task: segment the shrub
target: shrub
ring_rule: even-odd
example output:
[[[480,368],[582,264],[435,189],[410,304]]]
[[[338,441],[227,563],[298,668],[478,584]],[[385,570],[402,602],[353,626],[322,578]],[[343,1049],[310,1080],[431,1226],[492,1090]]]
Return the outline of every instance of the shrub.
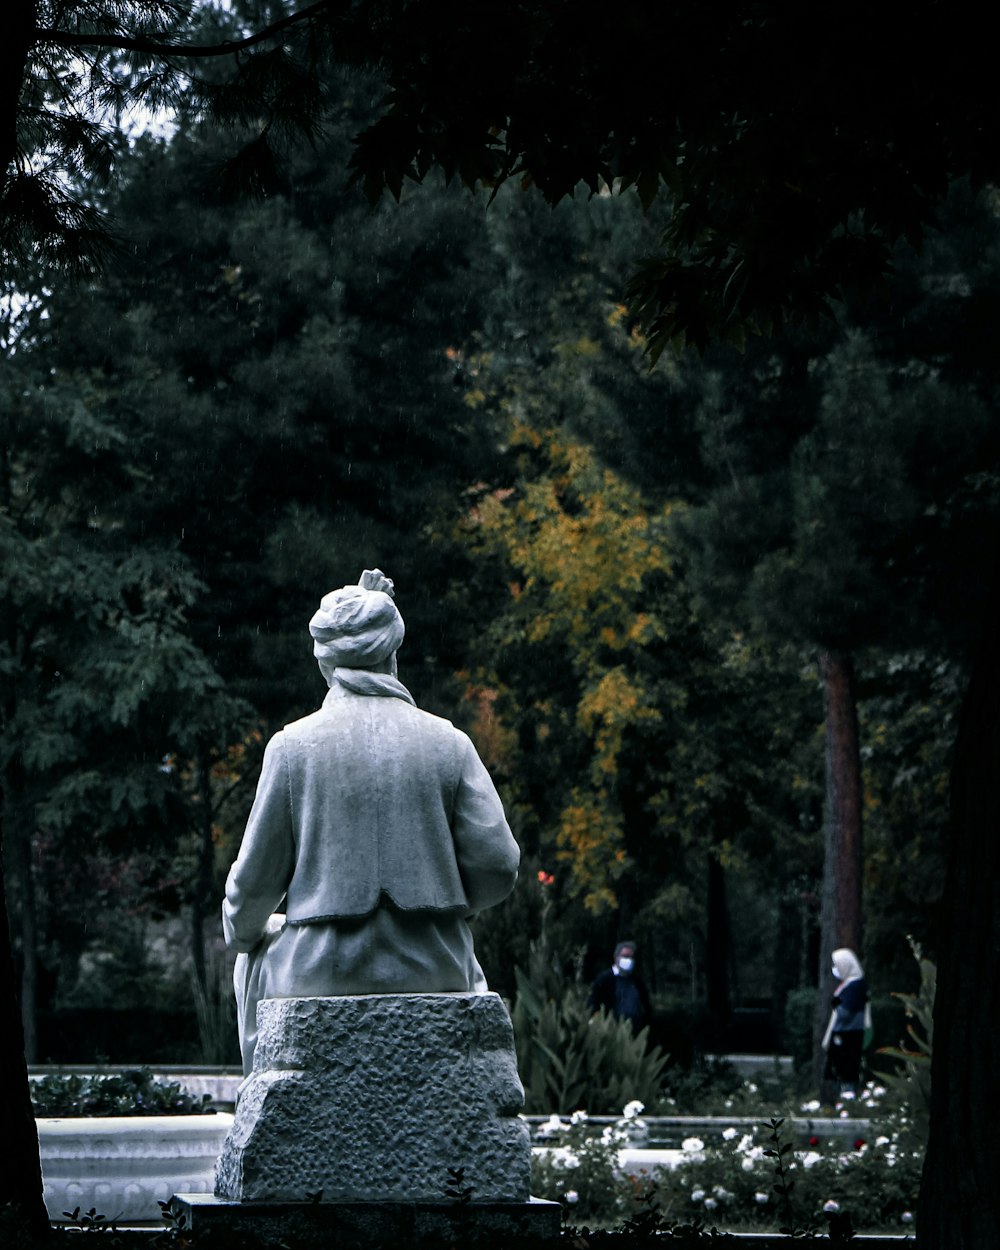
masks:
[[[900,1230],[916,1206],[922,1160],[920,1152],[907,1151],[891,1136],[878,1132],[871,1143],[860,1139],[847,1148],[835,1140],[818,1140],[807,1150],[786,1154],[783,1160],[790,1189],[787,1209],[778,1190],[779,1181],[773,1162],[763,1153],[770,1148],[769,1127],[763,1126],[752,1134],[741,1134],[729,1128],[710,1141],[690,1140],[685,1144],[687,1157],[676,1169],[658,1174],[656,1193],[665,1217],[669,1220],[702,1215],[707,1221],[732,1229],[765,1229],[790,1221],[800,1227],[821,1227],[828,1214],[849,1215],[855,1228]]]
[[[531,1191],[535,1196],[562,1203],[574,1222],[581,1220],[610,1224],[624,1211],[627,1191],[618,1173],[618,1153],[625,1137],[619,1126],[608,1126],[599,1131],[589,1123],[586,1113],[577,1110],[566,1128],[550,1141],[554,1149],[545,1153],[533,1153],[531,1167]]]
[[[177,1083],[155,1080],[147,1067],[116,1074],[83,1076],[74,1074],[50,1075],[31,1082],[31,1097],[36,1117],[59,1117],[63,1118],[168,1115],[215,1114],[208,1094],[199,1098],[189,1094]]]
[[[936,964],[923,957],[921,947],[911,939],[911,945],[920,970],[920,986],[916,993],[894,993],[893,997],[903,1004],[907,1020],[906,1031],[908,1039],[898,1046],[880,1047],[877,1053],[898,1059],[900,1066],[896,1071],[878,1074],[888,1087],[904,1127],[904,1141],[913,1148],[922,1148],[926,1143],[929,1127],[931,1084],[931,1059],[933,1047],[933,1014],[936,986]]]
[[[800,987],[790,991],[786,997],[784,1009],[782,1041],[786,1052],[792,1056],[797,1071],[809,1071],[812,1064],[814,1020],[817,992],[816,987]]]
[[[667,1058],[658,1047],[650,1047],[647,1028],[635,1033],[630,1023],[607,1014],[603,1009],[594,1015],[589,1010],[586,987],[563,976],[540,945],[532,949],[531,977],[517,968],[518,991],[512,1014],[520,1076],[525,1090],[526,1112],[571,1111],[586,1106],[593,1114],[614,1114],[632,1099],[654,1106],[659,1099]]]
[[[563,1203],[568,1218],[609,1227],[635,1216],[651,1198],[664,1225],[675,1227],[700,1223],[736,1231],[772,1231],[780,1226],[820,1230],[834,1216],[857,1229],[909,1232],[917,1202],[923,1153],[906,1145],[905,1119],[884,1110],[885,1089],[870,1081],[858,1099],[838,1104],[834,1113],[872,1112],[871,1140],[813,1139],[806,1149],[793,1150],[791,1143],[779,1145],[784,1177],[778,1176],[775,1157],[767,1155],[783,1122],[763,1123],[751,1133],[731,1128],[684,1140],[679,1164],[635,1176],[621,1172],[618,1152],[629,1140],[629,1109],[616,1125],[598,1129],[579,1111],[552,1141],[562,1148],[532,1160],[532,1193]],[[808,1103],[799,1110],[815,1115],[819,1103]]]

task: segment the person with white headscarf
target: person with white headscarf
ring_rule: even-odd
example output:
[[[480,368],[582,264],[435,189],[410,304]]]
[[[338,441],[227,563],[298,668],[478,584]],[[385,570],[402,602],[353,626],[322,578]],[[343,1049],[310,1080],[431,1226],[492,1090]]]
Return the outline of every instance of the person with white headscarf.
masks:
[[[827,1055],[823,1079],[839,1083],[841,1091],[856,1092],[860,1079],[860,1069],[865,1031],[869,1021],[868,992],[863,970],[855,953],[850,948],[839,948],[833,952],[832,975],[837,978],[838,984],[833,996],[831,1017],[822,1043]]]
[[[278,732],[267,744],[257,791],[240,850],[227,879],[222,921],[227,944],[239,951],[234,977],[244,1071],[251,1071],[256,1037],[256,1006],[262,998],[441,992],[486,992],[487,984],[474,953],[468,918],[508,896],[516,881],[520,853],[495,788],[470,739],[448,721],[419,710],[397,675],[396,656],[405,628],[393,600],[393,583],[378,570],[366,570],[358,584],[326,594],[310,623],[316,658],[330,688],[321,709]],[[284,914],[273,914],[284,898]]]

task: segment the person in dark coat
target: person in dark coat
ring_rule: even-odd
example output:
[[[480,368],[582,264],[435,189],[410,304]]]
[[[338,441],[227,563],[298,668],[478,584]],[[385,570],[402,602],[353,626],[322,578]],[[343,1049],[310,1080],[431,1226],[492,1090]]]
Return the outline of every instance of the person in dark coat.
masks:
[[[839,981],[832,999],[832,1012],[823,1043],[827,1056],[823,1079],[838,1083],[842,1091],[856,1092],[859,1083],[864,1034],[867,1021],[868,992],[863,970],[855,953],[846,947],[834,951],[832,974]]]
[[[601,972],[593,983],[588,1004],[594,1013],[602,1008],[617,1018],[629,1020],[636,1033],[649,1021],[651,1010],[648,991],[641,977],[637,974],[635,966],[636,951],[634,941],[623,941],[616,946],[611,967]]]

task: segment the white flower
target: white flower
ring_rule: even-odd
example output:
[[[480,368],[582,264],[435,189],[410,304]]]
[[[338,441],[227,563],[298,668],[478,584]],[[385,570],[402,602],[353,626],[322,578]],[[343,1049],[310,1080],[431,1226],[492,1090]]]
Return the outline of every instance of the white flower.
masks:
[[[704,1143],[700,1138],[694,1137],[690,1137],[683,1140],[681,1148],[685,1154],[694,1154],[704,1150]]]
[[[701,1188],[692,1189],[691,1200],[694,1202],[700,1202],[704,1200],[705,1196],[705,1191]]]
[[[724,1203],[732,1201],[735,1196],[733,1192],[728,1190],[723,1185],[715,1185],[713,1188],[713,1194],[719,1201]]]
[[[633,1119],[638,1117],[644,1109],[644,1104],[638,1100],[632,1100],[626,1104],[623,1110],[623,1116],[627,1119]]]
[[[579,1200],[579,1195],[577,1191],[573,1190],[569,1190],[564,1195],[564,1202],[571,1205],[576,1204]]]
[[[737,1129],[731,1126],[722,1132],[723,1139],[727,1141],[733,1140],[737,1135]]]
[[[705,1210],[715,1210],[718,1206],[718,1202],[713,1197],[707,1197],[704,1202]]]
[[[900,1220],[904,1223],[912,1223],[914,1220],[914,1216],[912,1212],[908,1210],[901,1213]]]
[[[823,1211],[829,1213],[835,1213],[840,1210],[839,1203],[834,1200],[827,1200],[822,1207]]]
[[[852,1090],[846,1090],[841,1092],[841,1096],[842,1100],[846,1102],[854,1100],[856,1096],[855,1092]]]
[[[540,1138],[547,1138],[556,1135],[566,1127],[558,1114],[553,1114],[537,1129],[536,1136]]]
[[[741,1139],[736,1148],[737,1152],[744,1153],[750,1151],[753,1146],[753,1138],[751,1134],[744,1134]]]
[[[872,1096],[876,1098],[882,1098],[886,1093],[886,1087],[879,1085],[877,1085],[872,1088]]]
[[[762,1205],[768,1203],[769,1199],[769,1194],[759,1191],[754,1194],[754,1198],[757,1203]]]
[[[815,1099],[802,1104],[800,1108],[802,1112],[810,1113],[819,1111],[821,1108],[821,1102]]]
[[[758,1091],[758,1086],[753,1082],[747,1082],[746,1087],[747,1091],[752,1094],[756,1094]]]
[[[587,1122],[588,1118],[586,1111],[582,1110],[577,1110],[572,1113],[570,1121],[571,1125],[575,1125]]]
[[[741,1167],[746,1172],[754,1171],[755,1163],[752,1157],[746,1155],[741,1162]]]
[[[802,1161],[804,1168],[808,1169],[821,1160],[823,1156],[819,1153],[815,1151],[809,1151],[804,1154]]]
[[[848,1118],[849,1114],[846,1109],[842,1109],[839,1113],[839,1118]]]
[[[890,1144],[890,1138],[886,1136],[882,1135],[877,1137],[875,1143],[875,1147],[881,1147]]]

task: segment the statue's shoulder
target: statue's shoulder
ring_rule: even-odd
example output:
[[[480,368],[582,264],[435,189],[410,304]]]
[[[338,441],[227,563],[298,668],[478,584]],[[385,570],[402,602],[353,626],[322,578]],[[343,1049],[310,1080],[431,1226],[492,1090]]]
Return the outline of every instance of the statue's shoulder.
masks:
[[[428,733],[444,738],[455,739],[462,745],[469,737],[448,719],[444,717],[418,707],[408,705],[408,710]]]
[[[414,705],[407,705],[410,713],[415,715],[422,723],[443,733],[451,732],[456,733],[461,732],[446,718]]]
[[[279,732],[285,736],[286,740],[306,736],[312,736],[323,728],[324,724],[328,724],[330,719],[327,709],[321,708],[316,711],[286,724],[283,729]]]
[[[400,699],[390,698],[372,698],[364,700],[366,704],[379,714],[391,718],[409,721],[419,726],[422,731],[435,736],[446,737],[453,736],[463,739],[467,736],[447,719]],[[331,731],[341,721],[353,722],[356,716],[356,700],[337,699],[326,702],[320,709],[285,725],[282,731],[287,740],[311,737]]]

